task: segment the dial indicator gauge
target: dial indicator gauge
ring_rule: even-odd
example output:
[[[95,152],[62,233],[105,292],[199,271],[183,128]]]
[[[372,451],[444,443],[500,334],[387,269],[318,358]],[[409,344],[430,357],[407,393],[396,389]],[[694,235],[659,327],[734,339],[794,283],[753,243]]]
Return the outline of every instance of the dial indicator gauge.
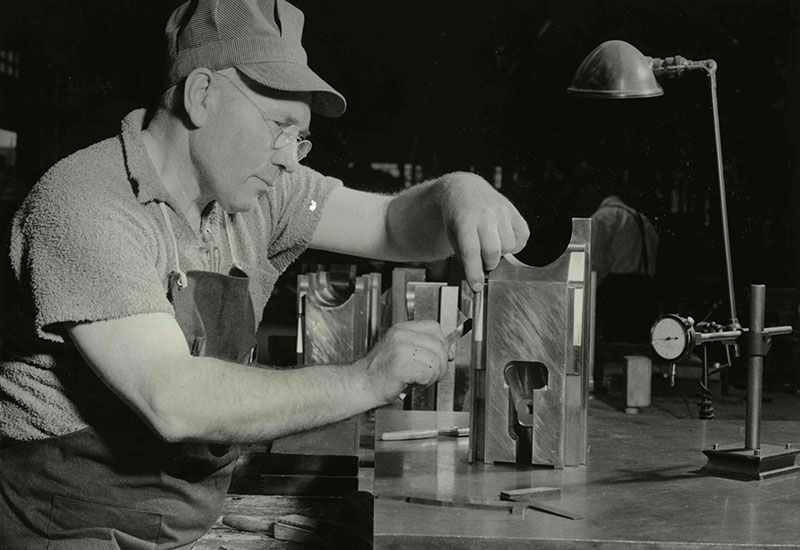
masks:
[[[670,314],[660,318],[654,323],[651,333],[651,344],[655,352],[662,358],[669,361],[676,361],[691,351],[692,338],[691,334],[693,330],[690,323],[679,316]]]

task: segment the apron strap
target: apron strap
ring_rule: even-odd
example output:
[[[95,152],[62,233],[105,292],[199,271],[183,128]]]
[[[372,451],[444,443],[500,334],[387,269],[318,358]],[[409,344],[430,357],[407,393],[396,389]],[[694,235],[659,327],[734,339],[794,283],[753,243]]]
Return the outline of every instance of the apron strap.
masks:
[[[239,263],[235,245],[230,224],[227,213],[223,211],[222,213],[223,223],[228,243],[233,267],[242,270],[242,269]]]
[[[164,218],[173,247],[175,259],[175,268],[171,274],[177,277],[177,284],[179,289],[184,289],[188,284],[186,273],[180,269],[180,265],[179,254],[177,242],[168,212],[166,203],[162,202],[159,202],[160,209]]]

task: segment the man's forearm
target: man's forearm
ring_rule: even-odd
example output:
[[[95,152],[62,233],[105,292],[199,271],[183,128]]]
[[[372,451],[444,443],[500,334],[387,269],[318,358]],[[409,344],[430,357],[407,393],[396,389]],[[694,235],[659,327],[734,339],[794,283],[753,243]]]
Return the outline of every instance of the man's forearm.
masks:
[[[210,358],[193,358],[184,365],[174,368],[163,383],[170,388],[170,395],[162,395],[154,408],[150,423],[161,436],[171,441],[193,441],[215,443],[246,443],[263,441],[336,422],[382,405],[366,387],[367,379],[359,365],[314,366],[297,369],[277,370],[242,366]]]
[[[445,177],[415,186],[394,196],[388,206],[387,215],[387,233],[391,248],[400,255],[402,260],[417,261],[439,259],[449,256],[454,252],[443,225],[442,206],[447,184]]]

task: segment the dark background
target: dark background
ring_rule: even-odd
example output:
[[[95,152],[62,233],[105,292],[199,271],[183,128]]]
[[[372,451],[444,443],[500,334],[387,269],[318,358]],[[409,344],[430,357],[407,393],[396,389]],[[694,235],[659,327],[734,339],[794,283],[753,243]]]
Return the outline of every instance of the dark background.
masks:
[[[574,198],[581,181],[625,182],[634,190],[632,201],[650,216],[660,234],[659,285],[666,308],[702,317],[725,300],[724,267],[709,85],[705,73],[690,73],[678,80],[662,82],[666,94],[661,98],[623,102],[581,100],[565,95],[573,73],[585,55],[604,40],[622,38],[654,58],[676,55],[698,60],[712,58],[718,62],[718,93],[736,287],[741,296],[749,283],[765,283],[794,301],[798,277],[798,153],[800,137],[797,3],[790,0],[712,0],[697,2],[670,0],[490,0],[393,2],[294,0],[306,13],[305,43],[311,66],[348,98],[348,112],[338,120],[313,119],[314,148],[308,164],[355,187],[390,192],[403,188],[404,180],[370,169],[372,163],[397,163],[401,172],[409,165],[414,180],[457,169],[477,171],[493,182],[498,166],[503,174],[499,189],[514,200],[534,227],[533,239],[523,256],[533,263],[543,264],[563,250],[570,216],[588,215]],[[0,73],[0,127],[18,132],[17,164],[0,175],[1,214],[5,220],[36,179],[55,161],[89,144],[118,132],[120,119],[130,110],[148,104],[159,90],[163,23],[176,2],[151,0],[29,0],[0,7],[0,50],[18,53],[15,74]],[[308,263],[340,260],[311,255],[301,260]],[[291,286],[298,268],[291,270],[283,284]]]

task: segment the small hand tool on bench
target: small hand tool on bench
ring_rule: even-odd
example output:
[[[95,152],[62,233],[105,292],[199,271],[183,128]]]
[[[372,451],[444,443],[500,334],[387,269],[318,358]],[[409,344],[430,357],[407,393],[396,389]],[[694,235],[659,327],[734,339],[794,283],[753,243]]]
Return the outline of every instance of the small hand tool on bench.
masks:
[[[512,514],[515,508],[513,504],[497,502],[488,502],[476,500],[444,500],[422,496],[408,495],[392,495],[381,495],[376,498],[388,500],[394,500],[419,505],[443,507],[454,508],[460,508],[484,510],[500,511]]]
[[[272,535],[273,536],[275,521],[262,517],[236,514],[227,514],[222,517],[222,523],[227,526],[237,530],[242,531]]]
[[[557,496],[561,494],[561,489],[558,487],[549,487],[539,486],[501,491],[500,496],[501,500],[525,503],[526,505],[523,511],[523,517],[528,509],[551,514],[573,520],[584,519],[580,514],[558,508],[533,499],[551,496]]]
[[[532,509],[536,511],[548,513],[554,515],[572,520],[578,520],[583,519],[582,515],[541,503],[542,502],[527,502],[527,508]],[[527,515],[527,509],[523,512],[523,516]]]
[[[297,542],[308,544],[323,544],[332,531],[333,526],[302,515],[293,514],[280,517],[276,520],[271,520],[263,517],[233,514],[227,514],[222,517],[222,523],[227,526],[240,531],[265,534],[271,536],[277,540]]]
[[[448,427],[450,428],[423,430],[406,430],[390,432],[385,432],[381,434],[380,439],[384,441],[413,440],[418,439],[434,438],[439,436],[458,437],[464,437],[469,436],[469,427]]]

